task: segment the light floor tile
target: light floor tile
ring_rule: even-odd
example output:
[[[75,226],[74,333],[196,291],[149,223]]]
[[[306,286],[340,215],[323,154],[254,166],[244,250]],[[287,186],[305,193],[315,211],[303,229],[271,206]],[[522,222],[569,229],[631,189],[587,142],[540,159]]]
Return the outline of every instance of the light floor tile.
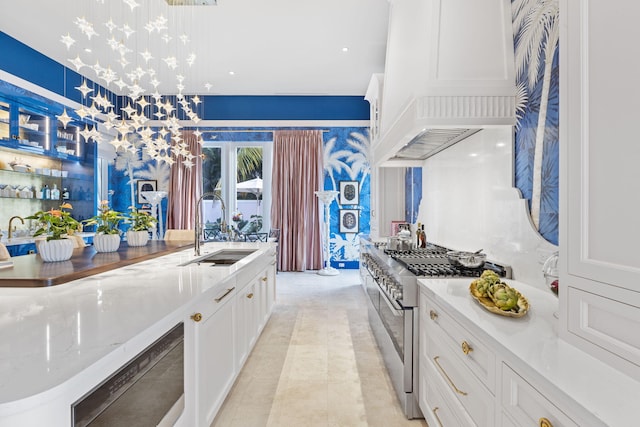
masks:
[[[312,272],[296,273],[280,272],[277,276],[277,296],[273,314],[211,427],[286,427],[290,426],[319,427],[381,427],[426,426],[425,420],[406,420],[369,327],[366,302],[356,270],[342,270],[338,276],[320,276]]]

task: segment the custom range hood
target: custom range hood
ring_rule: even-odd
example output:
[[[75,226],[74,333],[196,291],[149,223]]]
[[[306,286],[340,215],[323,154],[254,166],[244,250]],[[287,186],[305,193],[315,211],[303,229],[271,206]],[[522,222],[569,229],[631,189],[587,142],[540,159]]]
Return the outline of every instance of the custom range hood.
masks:
[[[516,96],[511,6],[511,0],[390,0],[390,20],[384,76],[374,75],[365,99],[372,103],[372,120],[377,122],[372,127],[373,160],[376,166],[421,166],[423,160],[485,128],[499,126],[514,126],[516,119]]]

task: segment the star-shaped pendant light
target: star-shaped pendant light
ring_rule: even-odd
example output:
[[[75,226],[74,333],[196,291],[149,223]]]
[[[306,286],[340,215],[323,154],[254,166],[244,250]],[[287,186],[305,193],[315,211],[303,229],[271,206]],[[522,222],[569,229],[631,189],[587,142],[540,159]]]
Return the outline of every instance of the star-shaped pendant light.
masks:
[[[87,94],[93,91],[93,89],[89,88],[87,85],[87,84],[86,80],[83,80],[83,82],[81,86],[77,87],[74,88],[78,90],[82,93],[83,98],[84,98],[88,95]]]
[[[66,110],[66,108],[63,108],[63,113],[60,115],[56,116],[59,121],[63,124],[63,128],[66,129],[67,125],[73,120],[72,117],[69,116]]]
[[[68,51],[75,42],[75,40],[71,37],[69,33],[67,33],[67,35],[61,37],[61,41],[67,48]]]
[[[186,14],[179,11],[175,24],[161,14],[149,19],[143,24],[133,10],[140,6],[139,0],[122,0],[119,11],[113,10],[113,2],[98,0],[83,10],[85,14],[74,19],[74,29],[61,36],[60,40],[70,53],[70,62],[76,70],[91,73],[87,78],[100,82],[106,90],[89,88],[86,78],[76,89],[82,93],[82,106],[75,111],[80,119],[102,122],[104,128],[117,130],[119,137],[108,140],[116,149],[131,152],[140,149],[158,161],[173,164],[178,157],[184,160],[183,164],[190,167],[194,157],[181,135],[182,124],[178,117],[182,117],[196,123],[201,120],[195,110],[202,102],[198,96],[184,96],[186,72],[195,63],[196,53],[183,54],[187,50],[192,38],[184,28],[190,28],[185,19]],[[159,90],[161,83],[156,77],[156,68],[165,66],[175,72],[177,83],[174,88],[167,87],[163,89],[175,92],[174,96],[162,96]],[[90,11],[92,7],[109,7],[109,20],[95,27]],[[81,133],[85,141],[92,140],[100,143],[102,139],[95,126],[85,126]],[[123,99],[122,118],[115,112],[113,104],[106,95],[107,91]],[[111,53],[107,58],[93,56],[92,51],[96,43],[104,43]],[[71,118],[66,109],[58,117],[65,129]],[[138,34],[142,29],[146,30],[148,41],[144,43]],[[163,124],[160,130],[149,124],[151,119]],[[202,133],[194,132],[198,142],[202,144]],[[174,39],[180,42],[180,48],[176,49]],[[102,28],[104,35],[100,35],[96,28]],[[180,27],[180,33],[171,32]],[[213,85],[207,84],[206,88],[210,90]]]

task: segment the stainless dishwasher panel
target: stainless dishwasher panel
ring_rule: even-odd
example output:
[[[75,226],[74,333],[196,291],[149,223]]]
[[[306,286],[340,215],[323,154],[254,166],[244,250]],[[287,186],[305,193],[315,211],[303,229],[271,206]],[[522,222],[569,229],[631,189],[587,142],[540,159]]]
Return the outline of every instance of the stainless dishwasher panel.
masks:
[[[125,426],[130,427],[155,426],[161,423],[171,426],[179,418],[184,407],[184,324],[179,323],[137,356],[72,405],[72,426],[77,427]]]

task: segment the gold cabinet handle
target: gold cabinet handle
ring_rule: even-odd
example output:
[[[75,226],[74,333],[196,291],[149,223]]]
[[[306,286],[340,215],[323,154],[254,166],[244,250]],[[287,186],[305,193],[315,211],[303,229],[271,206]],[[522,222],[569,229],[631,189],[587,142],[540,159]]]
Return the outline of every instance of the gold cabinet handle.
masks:
[[[543,417],[539,419],[539,427],[553,427],[552,423],[547,419],[547,418]]]
[[[462,351],[465,355],[467,355],[474,350],[473,349],[466,341],[463,341],[461,345]]]
[[[222,301],[225,297],[235,289],[235,287],[233,287],[228,289],[227,289],[225,293],[219,297],[214,299],[215,302],[218,303]]]
[[[430,310],[430,316],[431,320],[435,320],[434,321],[437,319],[438,315],[434,310]]]
[[[432,412],[435,417],[437,422],[440,427],[443,427],[443,425],[437,414],[437,412],[439,409],[439,407],[434,407],[432,410]]]
[[[249,299],[253,298],[254,294],[252,293],[250,293],[245,296]]]
[[[268,280],[266,276],[264,277],[263,277],[260,279],[264,282],[268,282],[266,281]]]
[[[202,314],[200,313],[196,313],[190,316],[190,317],[193,321],[198,322],[200,322],[202,319]]]
[[[438,361],[439,357],[440,356],[436,356],[433,360],[443,375],[455,392],[461,395],[465,396],[469,393],[460,390],[457,388],[453,382],[439,363]]]

